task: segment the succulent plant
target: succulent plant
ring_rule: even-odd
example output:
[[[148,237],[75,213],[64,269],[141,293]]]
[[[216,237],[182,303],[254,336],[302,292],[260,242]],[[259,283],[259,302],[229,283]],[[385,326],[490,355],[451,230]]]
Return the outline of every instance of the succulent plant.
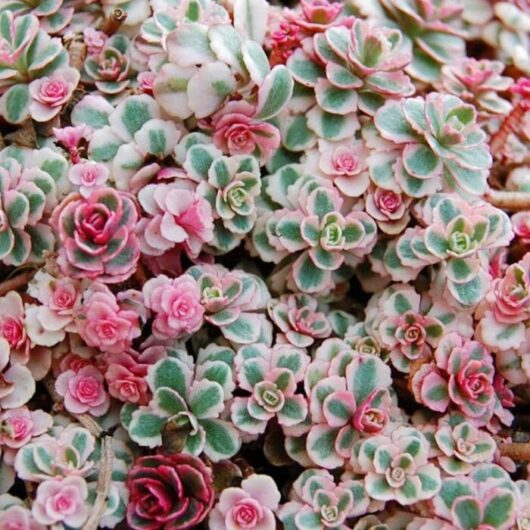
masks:
[[[186,272],[197,281],[202,306],[205,314],[204,318],[206,322],[218,328],[224,337],[234,345],[263,342],[270,333],[268,324],[263,314],[270,296],[266,287],[261,279],[256,275],[237,270],[230,271],[219,265],[195,265]]]
[[[299,295],[284,295],[276,300],[271,300],[268,305],[268,311],[271,318],[284,335],[286,340],[295,347],[310,347],[317,339],[327,338],[332,332],[331,326],[327,317],[324,313],[318,310],[319,308],[318,300],[306,295],[301,294]]]
[[[307,436],[306,447],[308,455],[315,464],[328,469],[337,468],[350,458],[353,445],[360,437],[371,436],[384,431],[389,426],[391,402],[389,390],[390,380],[390,369],[378,358],[372,355],[354,353],[347,348],[343,353],[338,355],[332,362],[328,373],[311,388],[309,396],[312,425]]]
[[[43,30],[50,34],[56,34],[65,28],[71,21],[74,12],[74,8],[66,3],[62,0],[47,1],[43,0],[39,0],[35,6],[32,2],[24,0],[4,0],[2,8],[10,11],[17,15],[21,15],[30,14],[39,18],[40,25]]]
[[[213,369],[194,372],[193,368],[183,360],[176,358],[162,359],[149,368],[146,379],[153,397],[147,406],[128,405],[122,411],[122,422],[133,440],[142,446],[154,448],[163,444],[163,437],[167,437],[172,446],[193,455],[204,453],[214,461],[232,457],[239,449],[241,441],[238,431],[228,422],[218,418],[225,407],[225,401],[231,396],[223,389],[232,378],[231,358],[228,363],[222,356],[217,360],[215,351],[210,351],[210,358],[218,361]],[[202,360],[205,364],[209,359],[206,353]]]
[[[97,278],[101,281],[108,283],[120,282],[132,275],[139,257],[139,245],[133,229],[137,219],[137,210],[131,199],[124,194],[109,188],[104,188],[93,193],[86,199],[77,194],[71,194],[61,202],[53,212],[51,223],[60,238],[58,262],[64,274],[77,278]]]
[[[318,293],[334,287],[333,273],[346,265],[354,266],[369,252],[375,243],[376,229],[374,221],[364,212],[355,210],[345,214],[341,213],[344,202],[337,190],[322,180],[310,177],[303,177],[295,172],[296,181],[292,184],[286,179],[294,177],[285,166],[268,180],[266,189],[271,190],[273,186],[279,185],[278,191],[285,189],[286,197],[275,191],[272,198],[280,203],[284,208],[274,210],[262,225],[256,225],[253,238],[256,249],[264,260],[278,262],[289,254],[296,256],[291,271],[293,281],[299,291],[307,293]]]
[[[38,18],[32,14],[23,14],[17,15],[9,9],[3,9],[0,15],[0,69],[1,73],[0,88],[0,114],[7,122],[15,124],[20,123],[28,117],[31,99],[29,92],[29,82],[50,75],[56,70],[67,65],[67,54],[59,39],[52,38],[40,27]]]
[[[476,202],[473,208],[465,201],[442,194],[436,194],[421,205],[418,211],[424,224],[429,224],[427,228],[418,227],[407,229],[397,241],[393,253],[389,250],[383,259],[389,274],[399,280],[403,279],[402,274],[410,271],[413,279],[424,266],[442,262],[443,266],[439,273],[444,290],[450,300],[463,307],[475,307],[487,292],[489,281],[489,273],[482,264],[487,251],[501,246],[512,238],[512,233],[508,218],[503,212],[486,203]]]
[[[466,58],[455,64],[447,64],[442,67],[440,85],[443,90],[475,106],[480,115],[503,114],[508,113],[511,109],[511,104],[498,94],[504,92],[512,86],[513,82],[511,78],[500,75],[504,69],[504,64],[498,61],[477,60],[472,58]]]
[[[91,55],[86,59],[83,72],[87,80],[94,83],[97,89],[104,93],[111,94],[115,94],[124,90],[130,83],[129,77],[131,73],[130,68],[129,50],[130,44],[129,40],[124,35],[118,34],[108,39],[103,48],[97,55]]]
[[[471,195],[479,195],[485,191],[488,170],[491,165],[491,158],[485,140],[485,135],[476,124],[476,111],[474,107],[465,103],[457,97],[433,92],[425,98],[409,98],[398,101],[388,101],[377,111],[374,122],[378,132],[385,139],[398,145],[404,149],[396,162],[393,157],[376,154],[373,167],[392,169],[396,174],[396,179],[406,193],[413,197],[422,197],[441,190],[462,192]]]
[[[445,520],[451,522],[458,530],[471,529],[476,530],[481,528],[508,529],[514,524],[516,514],[517,492],[506,471],[496,465],[483,464],[475,467],[467,477],[449,478],[445,480],[440,491],[433,501],[435,513]]]
[[[350,30],[343,26],[329,28],[325,33],[315,35],[313,39],[314,60],[300,48],[287,60],[287,65],[296,81],[314,89],[318,107],[325,113],[346,116],[356,111],[358,105],[362,111],[372,114],[387,99],[409,96],[414,93],[414,87],[403,69],[411,60],[411,54],[404,49],[401,32],[397,29],[379,27],[362,20],[355,19]]]
[[[279,345],[272,349],[263,345],[243,346],[239,349],[235,358],[236,375],[240,388],[252,394],[248,397],[236,397],[231,408],[231,417],[235,426],[242,431],[251,434],[258,434],[264,432],[268,422],[275,417],[281,426],[292,427],[304,421],[308,411],[307,401],[304,395],[296,393],[296,387],[303,377],[304,370],[309,361],[307,354],[302,350],[289,346]]]
[[[280,507],[278,515],[286,530],[308,530],[312,528],[320,530],[327,528],[344,528],[347,519],[358,515],[364,512],[368,506],[369,502],[362,482],[357,480],[344,480],[337,484],[329,472],[319,469],[309,469],[302,472],[293,485],[290,501]]]
[[[392,364],[399,370],[406,372],[410,371],[410,366],[417,360],[428,359],[442,337],[447,332],[456,328],[457,323],[452,308],[442,301],[430,303],[427,297],[421,297],[410,285],[402,284],[394,284],[372,298],[366,309],[366,316],[365,325],[367,330],[383,348],[389,351]],[[458,323],[459,329],[464,330],[465,326],[471,334],[471,318],[463,317]]]
[[[15,461],[15,468],[18,475],[33,483],[37,483],[39,488],[56,481],[66,480],[75,476],[88,485],[95,487],[101,462],[101,442],[96,440],[90,432],[76,423],[66,426],[54,426],[52,430],[27,444],[18,451]],[[115,524],[125,517],[125,503],[127,497],[124,486],[125,477],[120,470],[132,463],[132,454],[128,446],[122,441],[114,440],[111,445],[115,455],[112,466],[112,476],[109,497],[104,504],[105,518],[101,521],[110,525]],[[70,515],[85,512],[88,516],[89,508],[95,503],[95,495],[85,498]],[[32,506],[35,518],[56,515],[53,511],[37,503]],[[52,524],[46,520],[46,524]]]
[[[12,158],[7,158],[0,163],[0,195],[1,199],[0,214],[2,221],[0,229],[0,256],[3,263],[10,265],[21,265],[28,262],[38,263],[43,261],[47,253],[53,249],[55,243],[53,234],[50,228],[45,222],[46,216],[57,202],[57,193],[55,180],[50,174],[36,167],[24,167],[16,160]]]
[[[213,240],[208,243],[221,252],[229,251],[239,244],[246,234],[252,230],[257,216],[256,200],[261,190],[261,182],[258,162],[253,156],[239,155],[229,157],[222,156],[214,159],[209,167],[206,180],[201,180],[196,192],[210,203],[214,219]],[[185,167],[190,164],[195,166],[206,153],[199,145],[195,150],[192,146],[186,158]]]
[[[354,448],[352,459],[352,465],[356,471],[365,475],[365,485],[367,494],[374,499],[382,501],[396,500],[402,505],[409,505],[422,500],[433,498],[440,490],[442,483],[439,469],[433,464],[428,462],[428,441],[417,429],[402,426],[397,428],[389,437],[381,435],[358,442]]]
[[[494,369],[492,356],[481,343],[461,337],[458,333],[452,332],[443,337],[434,353],[434,362],[423,364],[412,378],[412,386],[415,395],[426,407],[439,412],[445,412],[451,404],[467,416],[481,422],[487,422],[493,414],[497,397],[494,387]]]
[[[435,436],[436,442],[443,455],[438,458],[438,462],[444,471],[451,475],[462,475],[467,474],[473,470],[473,464],[492,462],[496,447],[494,439],[486,432],[480,430],[468,420],[454,425],[442,423],[436,431]]]
[[[452,0],[441,3],[436,0],[380,0],[385,17],[395,22],[410,42],[413,50],[413,60],[406,70],[413,78],[426,82],[433,82],[439,78],[441,65],[454,63],[465,55],[465,33],[461,25],[463,6]]]
[[[190,455],[177,454],[171,455],[154,454],[141,457],[135,460],[134,464],[127,477],[127,486],[131,494],[130,502],[127,512],[127,520],[135,528],[153,528],[154,523],[160,528],[170,525],[176,528],[182,528],[194,526],[205,519],[213,504],[214,500],[213,483],[211,470],[199,459]],[[148,510],[154,503],[159,502],[161,497],[166,501],[165,513],[157,513],[154,522]]]

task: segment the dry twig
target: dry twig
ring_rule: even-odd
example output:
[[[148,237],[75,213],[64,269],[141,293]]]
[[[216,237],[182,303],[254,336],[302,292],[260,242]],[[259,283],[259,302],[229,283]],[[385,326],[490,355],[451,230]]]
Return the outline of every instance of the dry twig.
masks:
[[[107,507],[107,501],[112,475],[113,452],[112,445],[112,436],[106,436],[102,439],[101,452],[101,459],[98,482],[96,488],[96,499],[89,518],[83,527],[83,530],[97,530],[101,519]]]

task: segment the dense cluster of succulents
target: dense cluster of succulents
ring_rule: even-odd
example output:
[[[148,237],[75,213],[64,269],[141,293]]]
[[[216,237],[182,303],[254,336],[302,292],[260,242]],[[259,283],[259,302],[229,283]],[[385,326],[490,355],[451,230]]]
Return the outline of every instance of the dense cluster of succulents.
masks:
[[[130,528],[134,530],[277,530],[521,530],[530,529],[530,424],[524,412],[530,402],[530,129],[530,7],[527,0],[346,0],[302,0],[285,8],[267,0],[0,0],[0,530]]]

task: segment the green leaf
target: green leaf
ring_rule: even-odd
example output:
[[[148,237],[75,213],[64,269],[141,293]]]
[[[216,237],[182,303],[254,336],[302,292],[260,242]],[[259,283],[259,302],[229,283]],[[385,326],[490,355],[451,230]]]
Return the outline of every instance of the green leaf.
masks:
[[[478,527],[481,522],[481,511],[479,503],[476,499],[468,498],[464,498],[456,501],[453,507],[453,512],[458,519],[459,527],[465,530],[472,530]]]
[[[343,115],[355,112],[357,108],[357,93],[349,89],[338,88],[324,81],[322,84],[319,80],[316,89],[316,97],[319,105],[324,111],[335,114]]]
[[[198,419],[205,418],[211,418],[216,416],[224,409],[223,394],[223,389],[218,383],[206,380],[202,380],[194,383],[190,396],[190,408],[193,413]]]
[[[347,366],[346,376],[348,389],[354,394],[357,405],[361,405],[373,390],[390,386],[392,381],[391,377],[390,368],[380,359],[372,355],[362,355],[356,358]]]
[[[439,158],[429,147],[419,144],[410,144],[405,147],[403,154],[403,163],[406,170],[409,173],[413,176],[419,178],[423,178],[437,175],[441,168],[441,162]]]
[[[166,423],[167,419],[156,414],[152,413],[147,410],[138,409],[133,413],[128,432],[131,437],[131,439],[140,445],[151,448],[161,445],[162,441],[161,434],[162,427]]]
[[[244,63],[249,73],[251,78],[257,85],[261,86],[270,71],[270,65],[267,56],[259,44],[251,40],[246,40],[242,46],[242,55]]]
[[[225,63],[236,70],[243,72],[243,61],[241,49],[242,45],[242,41],[240,36],[233,26],[226,24],[219,24],[210,27],[208,34],[211,48],[218,58]]]
[[[7,91],[2,97],[0,107],[0,112],[2,115],[9,123],[16,124],[20,123],[29,116],[29,105],[30,99],[28,85],[24,84],[19,84],[11,87]]]
[[[286,67],[282,65],[274,66],[272,71],[268,74],[260,87],[258,91],[258,102],[256,112],[256,117],[263,120],[267,120],[277,115],[289,101],[292,95],[294,83]]]
[[[375,116],[374,121],[377,128],[383,137],[397,143],[416,142],[416,135],[406,120],[405,116],[401,107],[401,103],[397,101],[391,100],[378,110]]]
[[[175,63],[182,67],[186,67],[205,64],[215,60],[216,58],[210,47],[208,36],[208,27],[204,25],[196,23],[180,23],[175,30],[170,33],[167,37],[166,45],[170,62]]]
[[[229,458],[236,454],[241,444],[241,440],[237,431],[232,425],[225,421],[214,419],[202,419],[200,424],[204,430],[206,435],[204,452],[212,461],[216,462],[220,460]]]
[[[221,328],[221,331],[226,339],[239,344],[250,344],[255,342],[258,340],[261,330],[260,321],[258,315],[247,313],[242,313],[236,321],[228,325]]]
[[[185,402],[178,392],[172,389],[167,387],[156,388],[153,398],[152,405],[155,409],[159,409],[162,412],[171,416],[188,410]]]
[[[319,78],[325,78],[325,70],[319,65],[308,58],[303,51],[299,49],[292,55],[287,62],[287,67],[296,81],[305,86],[315,87]]]
[[[236,0],[234,7],[234,25],[239,34],[246,39],[254,40],[259,43],[263,42],[265,37],[267,26],[269,3],[265,0]]]
[[[488,503],[484,508],[483,523],[490,525],[495,528],[503,527],[513,516],[513,514],[515,507],[515,501],[513,493],[508,491],[496,495],[490,499]]]
[[[153,393],[159,388],[166,387],[174,390],[184,398],[188,395],[188,388],[191,378],[191,374],[188,367],[180,360],[173,358],[166,358],[159,361],[155,364],[149,367],[148,374],[146,378],[149,385]]]
[[[293,277],[296,284],[302,292],[312,293],[322,291],[328,286],[331,279],[331,275],[329,271],[324,271],[316,267],[306,251],[297,259],[293,266]]]

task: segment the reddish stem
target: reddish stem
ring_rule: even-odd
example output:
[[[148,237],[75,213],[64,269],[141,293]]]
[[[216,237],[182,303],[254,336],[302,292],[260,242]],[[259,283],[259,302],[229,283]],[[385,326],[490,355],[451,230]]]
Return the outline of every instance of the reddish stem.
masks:
[[[0,296],[4,296],[6,294],[10,291],[19,289],[19,288],[27,285],[34,275],[36,271],[32,270],[31,271],[27,271],[5,281],[0,283]]]
[[[503,443],[499,445],[499,449],[502,455],[510,458],[516,461],[521,462],[530,462],[530,443],[517,443],[513,442],[511,443]]]

